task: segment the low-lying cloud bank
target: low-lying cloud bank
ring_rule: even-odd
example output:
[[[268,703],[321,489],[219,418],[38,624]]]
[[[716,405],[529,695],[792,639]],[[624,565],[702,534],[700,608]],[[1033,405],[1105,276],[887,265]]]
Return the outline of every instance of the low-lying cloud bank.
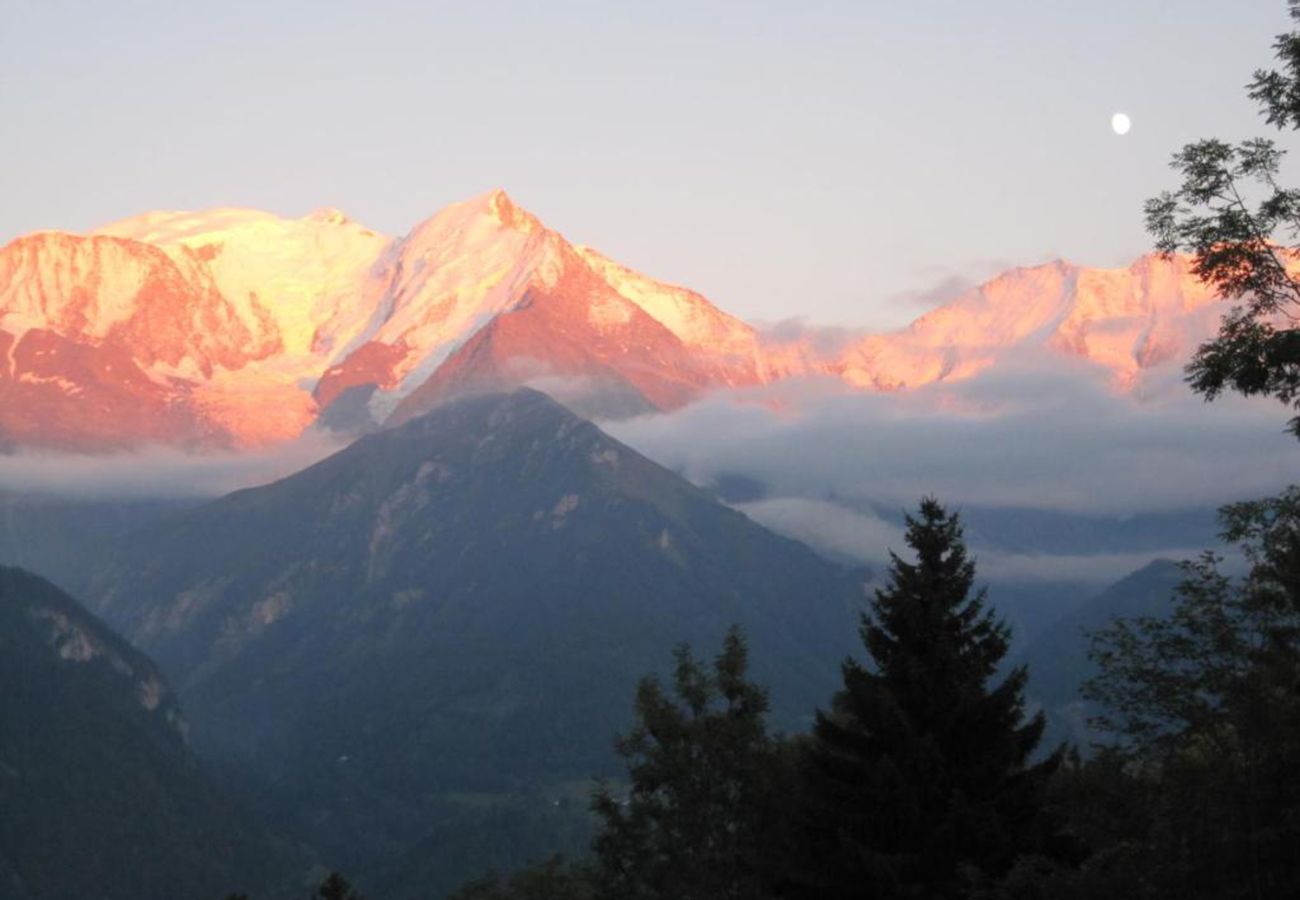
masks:
[[[1095,518],[1208,509],[1238,500],[1269,495],[1300,479],[1300,443],[1283,431],[1287,411],[1275,401],[1228,397],[1209,405],[1186,389],[1176,368],[1148,374],[1133,393],[1118,393],[1093,366],[1060,359],[1026,356],[965,382],[891,394],[852,393],[826,384],[787,385],[741,395],[717,395],[675,413],[605,424],[615,436],[701,485],[739,476],[762,483],[766,495],[736,505],[753,519],[833,557],[878,564],[904,547],[901,527],[871,511],[912,509],[922,495],[932,494],[953,506],[1050,511]],[[1107,584],[1159,557],[1189,559],[1201,550],[1171,535],[1169,545],[1132,552],[1082,552],[1077,555],[982,546],[977,534],[971,541],[982,579],[1007,582],[1053,580]]]
[[[878,516],[847,508],[830,501],[791,497],[779,497],[739,504],[735,507],[757,522],[778,533],[793,537],[828,557],[880,568],[888,561],[889,551],[902,552],[905,548],[903,528]],[[1099,587],[1108,585],[1159,557],[1178,560],[1195,558],[1204,548],[1175,546],[1152,551],[1063,554],[1059,553],[1009,552],[982,545],[977,535],[968,538],[981,582],[1017,583],[1051,581],[1089,584]]]
[[[1133,394],[1117,394],[1094,367],[1059,357],[1027,355],[964,382],[890,394],[854,392],[837,382],[791,382],[760,390],[716,394],[676,412],[601,423],[611,434],[698,483],[710,484],[722,476],[748,476],[765,486],[765,498],[748,506],[751,514],[785,531],[780,520],[796,521],[828,551],[852,558],[869,558],[860,545],[897,546],[897,528],[882,520],[864,521],[863,510],[912,508],[928,492],[953,505],[1040,509],[1109,516],[1209,507],[1244,498],[1267,495],[1300,478],[1300,443],[1283,431],[1287,411],[1275,401],[1230,397],[1209,405],[1186,389],[1176,366],[1148,376]],[[284,477],[343,447],[343,441],[313,431],[292,444],[252,453],[195,455],[167,448],[91,456],[30,450],[0,457],[0,490],[93,497],[206,497]]]
[[[25,449],[9,455],[0,455],[0,492],[42,494],[91,499],[202,498],[218,496],[239,489],[267,483],[289,475],[341,449],[344,444],[326,433],[312,431],[295,441],[271,449],[238,453],[188,453],[180,450],[158,447],[93,455]]]
[[[1283,431],[1287,411],[1276,401],[1228,397],[1209,405],[1188,391],[1175,368],[1148,376],[1133,394],[1117,394],[1094,367],[1068,360],[1024,358],[963,382],[889,394],[850,392],[823,384],[791,384],[735,395],[716,395],[671,414],[603,424],[614,436],[703,485],[722,475],[746,475],[765,484],[771,497],[838,498],[910,507],[925,493],[954,504],[1045,509],[1109,516],[1203,507],[1271,493],[1300,478],[1300,442]]]

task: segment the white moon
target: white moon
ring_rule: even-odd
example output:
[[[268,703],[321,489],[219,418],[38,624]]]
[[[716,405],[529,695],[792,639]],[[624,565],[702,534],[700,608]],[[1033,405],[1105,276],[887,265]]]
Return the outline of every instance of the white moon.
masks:
[[[1125,135],[1131,130],[1131,120],[1129,116],[1121,112],[1117,112],[1112,116],[1111,123],[1112,129],[1116,135]]]

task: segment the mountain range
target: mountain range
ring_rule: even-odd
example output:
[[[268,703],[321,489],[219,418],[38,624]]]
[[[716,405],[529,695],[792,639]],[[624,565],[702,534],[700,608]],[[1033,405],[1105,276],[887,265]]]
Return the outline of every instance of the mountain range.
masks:
[[[253,451],[324,429],[351,439],[345,448],[289,477],[212,500],[104,500],[25,493],[0,494],[0,553],[74,589],[95,615],[35,576],[0,569],[0,606],[12,681],[33,688],[0,701],[10,735],[28,735],[27,746],[0,744],[0,791],[25,787],[12,773],[41,773],[32,790],[8,795],[8,824],[37,821],[46,833],[13,826],[0,842],[0,885],[38,884],[31,897],[63,897],[60,871],[74,872],[78,830],[102,827],[102,809],[136,799],[131,827],[154,820],[168,834],[123,833],[111,876],[141,848],[224,846],[230,851],[184,886],[275,889],[267,864],[294,880],[312,859],[327,860],[396,900],[435,895],[488,868],[508,869],[558,849],[582,853],[591,824],[585,800],[592,776],[618,777],[612,737],[628,725],[637,677],[667,670],[677,641],[710,654],[730,624],[745,626],[758,680],[772,686],[775,726],[801,732],[837,686],[837,665],[853,651],[869,573],[769,531],[711,493],[617,441],[586,419],[672,411],[711,393],[814,378],[840,391],[896,391],[965,379],[1029,352],[1097,367],[1115,391],[1142,394],[1149,375],[1174,370],[1215,328],[1223,309],[1179,257],[1143,257],[1124,270],[1087,269],[1060,262],[1006,272],[894,332],[831,338],[806,329],[762,329],[723,312],[700,294],[646,277],[550,229],[499,190],[446,208],[399,239],[376,233],[329,209],[295,220],[246,209],[147,213],[82,235],[37,232],[0,248],[0,449],[100,451],[148,446]],[[1083,734],[1074,692],[1087,666],[1076,633],[1110,611],[1161,606],[1169,594],[1169,564],[1161,564],[1100,596],[1066,580],[999,584],[995,601],[1029,639],[1018,650],[1035,664],[1034,692],[1062,733]],[[971,535],[992,552],[1119,552],[1165,548],[1168,534],[1201,536],[1199,511],[1116,521],[1022,510],[973,510]],[[62,766],[90,771],[67,817],[37,818]],[[49,833],[74,856],[48,872],[30,835]],[[140,897],[168,892],[176,871],[141,867]],[[735,503],[763,497],[763,484],[732,481]],[[262,829],[307,850],[284,854]],[[252,873],[253,883],[219,884],[230,871]],[[90,736],[103,731],[122,743],[100,748]],[[238,836],[242,808],[257,834]],[[154,811],[159,796],[191,804]]]
[[[709,391],[761,385],[792,378],[830,378],[855,390],[895,390],[967,377],[1028,346],[1103,366],[1117,391],[1138,390],[1144,372],[1183,360],[1216,326],[1223,309],[1181,258],[1143,257],[1126,269],[1098,270],[1058,262],[1008,271],[897,331],[834,341],[781,337],[730,316],[697,292],[646,277],[586,246],[574,245],[498,190],[443,209],[398,239],[379,234],[330,209],[293,220],[247,209],[146,213],[82,235],[47,231],[20,237],[0,250],[0,447],[44,446],[93,451],[154,444],[199,448],[249,448],[291,440],[313,425],[358,432],[408,421],[451,395],[533,384],[572,400],[576,408],[609,416],[677,408]]]
[[[61,846],[76,846],[75,829],[96,820],[116,784],[157,783],[192,807],[184,829],[149,811],[147,789],[126,817],[132,829],[105,861],[105,874],[120,878],[121,861],[204,830],[233,849],[208,870],[159,868],[138,894],[150,897],[158,884],[247,886],[267,896],[304,875],[311,856],[357,875],[369,889],[400,899],[443,895],[471,875],[514,867],[558,850],[581,856],[591,835],[586,798],[593,776],[618,779],[612,737],[628,727],[637,677],[669,670],[671,647],[683,639],[707,656],[732,622],[746,627],[757,680],[772,687],[774,726],[798,734],[830,697],[844,656],[860,656],[855,619],[868,600],[870,572],[839,565],[766,530],[705,491],[621,444],[541,392],[524,390],[454,399],[401,425],[377,431],[296,475],[208,502],[71,505],[26,496],[8,499],[15,525],[35,519],[41,527],[0,545],[66,576],[96,613],[135,644],[134,648],[52,586],[33,576],[0,570],[0,612],[19,610],[0,640],[21,664],[0,712],[14,716],[8,735],[26,735],[27,749],[0,745],[0,773],[38,769],[54,784],[68,765],[88,773],[62,816]],[[1114,616],[1164,610],[1179,570],[1159,561],[1094,597],[1070,584],[997,584],[990,596],[996,608],[1016,620],[1044,619],[1018,653],[1031,669],[1030,697],[1049,712],[1052,739],[1091,740],[1077,688],[1089,672],[1084,633]],[[972,509],[972,535],[1010,546],[1032,535],[1037,546],[1131,546],[1188,522],[1098,522]],[[0,835],[0,877],[32,872],[44,854],[16,833]],[[45,805],[39,794],[9,796],[10,822],[29,822]],[[237,804],[248,810],[243,844],[228,832]],[[40,877],[31,897],[62,897],[48,872]],[[68,530],[64,553],[36,550]],[[120,753],[91,735],[133,740]],[[41,685],[52,676],[70,680],[57,695]],[[155,815],[170,831],[158,837],[148,824]],[[34,651],[44,669],[21,668]],[[214,778],[199,769],[190,743]]]

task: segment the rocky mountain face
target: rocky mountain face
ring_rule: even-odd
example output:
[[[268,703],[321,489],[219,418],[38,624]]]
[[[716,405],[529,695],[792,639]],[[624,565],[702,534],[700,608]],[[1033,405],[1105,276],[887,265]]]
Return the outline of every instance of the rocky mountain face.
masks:
[[[1083,269],[1060,262],[1006,273],[902,329],[830,345],[808,336],[791,340],[768,338],[692,291],[643,276],[588,247],[573,245],[499,190],[446,208],[396,240],[376,233],[329,209],[293,220],[246,209],[150,213],[110,225],[86,237],[49,231],[19,238],[0,250],[0,445],[58,446],[91,451],[155,443],[195,447],[248,447],[284,442],[315,423],[357,430],[402,423],[456,394],[534,384],[608,414],[675,408],[711,390],[759,385],[791,377],[833,378],[857,389],[894,390],[967,377],[1028,346],[1089,360],[1110,372],[1117,390],[1134,390],[1145,370],[1182,361],[1214,328],[1223,308],[1191,275],[1184,260],[1145,257],[1126,270]]]
[[[848,347],[831,367],[849,383],[868,388],[891,390],[971,377],[1019,349],[1042,349],[1092,362],[1108,371],[1117,390],[1136,388],[1142,373],[1156,367],[1182,364],[1201,342],[1214,334],[1225,308],[1208,288],[1194,277],[1186,258],[1151,256],[1142,257],[1127,269],[1105,270],[1083,268],[1060,262],[1007,272],[920,318],[899,332],[865,338]]]
[[[198,766],[186,738],[186,725],[175,698],[157,667],[52,584],[16,568],[0,568],[0,748],[0,896],[17,900],[70,900],[92,896],[108,898],[163,898],[219,896],[239,885],[265,886],[278,878],[292,879],[294,864],[212,786]]]
[[[415,852],[421,871],[436,871],[448,888],[464,877],[555,850],[553,837],[566,827],[579,837],[587,826],[585,794],[594,774],[617,774],[611,739],[628,725],[636,678],[671,666],[670,649],[683,639],[710,655],[733,622],[747,628],[758,677],[776,687],[774,706],[784,727],[800,727],[834,689],[840,660],[854,645],[864,575],[830,564],[798,543],[776,536],[613,439],[539,392],[464,398],[360,440],[321,463],[277,483],[243,491],[138,530],[114,546],[91,591],[96,608],[157,659],[182,694],[199,748],[249,773],[269,817],[304,834],[335,864],[358,873],[379,873]],[[563,811],[563,821],[532,830],[532,843],[511,836]]]

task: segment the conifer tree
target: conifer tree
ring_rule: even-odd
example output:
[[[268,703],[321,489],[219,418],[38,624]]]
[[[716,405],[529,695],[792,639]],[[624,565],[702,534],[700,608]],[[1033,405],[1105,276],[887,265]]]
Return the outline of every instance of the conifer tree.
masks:
[[[505,878],[494,874],[465,883],[447,900],[595,900],[594,878],[586,865],[574,865],[559,854],[543,862],[531,864]]]
[[[1052,851],[1052,827],[1044,808],[1046,782],[1059,763],[1060,753],[1034,765],[1029,762],[1045,728],[1042,714],[1025,721],[1023,696],[1027,673],[1022,666],[991,687],[1009,645],[1009,628],[986,608],[984,590],[972,593],[976,567],[967,556],[960,519],[929,497],[907,521],[906,542],[917,555],[914,563],[891,554],[891,584],[877,591],[871,611],[862,616],[861,636],[873,663],[868,667],[850,658],[843,666],[843,685],[828,712],[819,712],[803,761],[806,846],[791,865],[789,895],[828,898],[956,897],[1005,873],[1018,856]]]
[[[631,786],[625,799],[603,785],[592,804],[604,823],[594,845],[600,898],[625,900],[761,900],[766,894],[763,855],[773,829],[774,792],[780,782],[780,753],[766,729],[767,692],[747,678],[747,649],[740,631],[732,629],[710,671],[696,661],[687,646],[678,647],[672,697],[655,677],[642,680],[635,700],[639,723],[619,744],[619,752],[627,761]]]
[[[313,900],[364,900],[347,879],[337,872],[331,872],[317,887],[313,895]]]

